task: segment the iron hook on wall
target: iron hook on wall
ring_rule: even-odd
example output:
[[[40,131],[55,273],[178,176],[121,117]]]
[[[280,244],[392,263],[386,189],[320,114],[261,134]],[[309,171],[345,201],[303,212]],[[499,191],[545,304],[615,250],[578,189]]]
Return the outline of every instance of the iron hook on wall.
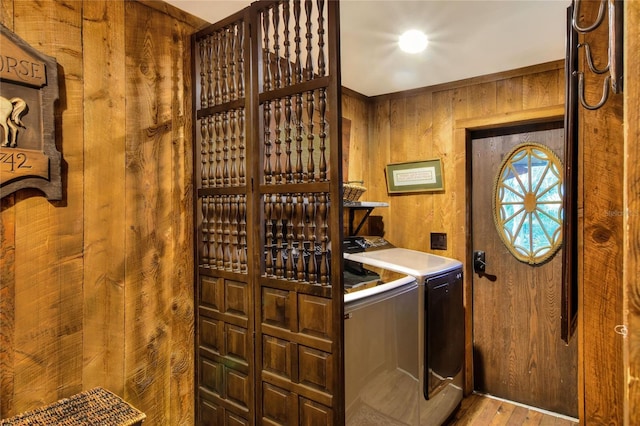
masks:
[[[578,20],[581,0],[574,0],[572,23],[574,30],[579,33],[584,34],[594,31],[604,22],[605,12],[608,3],[608,59],[606,67],[601,69],[596,67],[594,63],[590,45],[586,43],[578,43],[577,48],[584,47],[588,68],[595,74],[603,74],[608,73],[603,82],[603,93],[599,102],[593,106],[585,100],[584,71],[574,71],[574,75],[578,75],[578,96],[583,107],[589,110],[594,110],[600,108],[606,103],[610,92],[617,94],[622,92],[622,50],[623,20],[622,0],[601,0],[598,15],[593,24],[584,27],[579,25]]]

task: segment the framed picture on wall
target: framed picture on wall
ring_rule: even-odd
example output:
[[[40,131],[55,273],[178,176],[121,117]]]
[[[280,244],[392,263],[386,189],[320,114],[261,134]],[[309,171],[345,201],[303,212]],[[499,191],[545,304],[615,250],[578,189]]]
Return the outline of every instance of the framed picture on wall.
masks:
[[[444,190],[441,159],[430,159],[432,160],[387,164],[386,170],[388,194],[418,192],[435,192]]]

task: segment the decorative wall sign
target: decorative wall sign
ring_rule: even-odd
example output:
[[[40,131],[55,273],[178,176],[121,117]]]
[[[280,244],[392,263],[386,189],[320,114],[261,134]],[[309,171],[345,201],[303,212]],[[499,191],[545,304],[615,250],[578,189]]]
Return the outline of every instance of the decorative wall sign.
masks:
[[[0,198],[21,189],[34,188],[41,190],[49,200],[62,200],[61,171],[61,155],[55,145],[54,103],[58,98],[59,91],[56,59],[39,52],[9,30],[4,25],[0,25],[0,97]]]
[[[433,160],[388,164],[386,168],[388,193],[425,192],[441,191],[444,190],[442,175],[441,159],[433,159]]]

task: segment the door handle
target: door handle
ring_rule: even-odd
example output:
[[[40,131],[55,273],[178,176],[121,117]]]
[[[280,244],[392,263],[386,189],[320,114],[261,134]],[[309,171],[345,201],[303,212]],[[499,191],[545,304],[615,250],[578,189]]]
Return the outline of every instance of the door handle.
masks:
[[[490,282],[495,282],[498,276],[486,273],[486,256],[485,251],[473,251],[473,269],[475,273],[477,273],[480,278],[486,277]]]
[[[473,254],[473,266],[474,272],[479,273],[477,274],[482,275],[485,273],[486,269],[486,256],[484,251],[474,251]]]

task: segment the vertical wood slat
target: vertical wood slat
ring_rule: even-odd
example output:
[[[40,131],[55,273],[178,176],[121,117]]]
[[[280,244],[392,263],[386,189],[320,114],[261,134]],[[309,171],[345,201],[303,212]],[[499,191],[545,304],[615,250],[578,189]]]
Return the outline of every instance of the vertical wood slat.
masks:
[[[82,371],[76,367],[82,364],[82,235],[77,218],[83,216],[83,195],[82,176],[83,152],[81,143],[69,144],[65,151],[65,160],[69,168],[66,187],[66,202],[49,203],[38,191],[26,190],[17,194],[15,200],[15,264],[14,345],[11,349],[16,355],[14,369],[13,409],[19,411],[34,408],[80,390],[82,382]],[[66,81],[66,93],[60,92],[62,103],[82,98],[81,2],[69,2],[64,10],[52,2],[37,4],[14,2],[14,31],[28,43],[65,64],[65,72],[78,78]],[[56,122],[61,123],[55,132],[75,141],[82,141],[83,125],[81,108],[74,105],[61,112]],[[37,292],[32,291],[37,284]]]
[[[271,86],[274,90],[282,87],[282,79],[280,49],[281,45],[279,41],[280,33],[279,35],[280,12],[279,4],[277,2],[273,7],[272,19],[273,29],[273,45],[272,49],[273,55],[273,62],[266,61],[267,67],[271,70],[273,66],[273,82]],[[267,50],[271,50],[271,48],[267,46]],[[267,55],[270,55],[267,51]]]
[[[150,397],[140,399],[151,400],[155,403],[167,403],[166,411],[172,416],[166,421],[172,424],[193,424],[193,376],[184,372],[190,371],[192,352],[193,304],[191,287],[192,267],[190,213],[191,195],[188,190],[191,186],[191,146],[184,130],[190,127],[189,118],[185,116],[185,111],[191,112],[190,100],[183,98],[184,88],[190,89],[190,77],[182,77],[188,61],[189,44],[183,45],[194,28],[184,24],[184,16],[179,14],[176,22],[161,13],[175,14],[177,9],[163,8],[156,3],[149,3],[154,9],[141,8],[141,14],[150,16],[149,20],[155,23],[162,21],[167,24],[157,25],[167,30],[162,33],[152,33],[153,42],[162,46],[162,50],[167,53],[156,57],[157,61],[172,72],[166,72],[167,78],[157,80],[155,86],[159,92],[167,93],[166,98],[171,100],[163,115],[171,124],[165,123],[156,134],[154,128],[147,134],[151,138],[168,138],[172,142],[162,145],[172,154],[164,156],[164,167],[162,197],[157,200],[161,206],[171,206],[170,213],[159,225],[170,242],[171,249],[165,250],[168,268],[161,283],[156,286],[170,291],[154,293],[160,297],[166,296],[166,306],[171,306],[171,315],[166,332],[171,350],[166,356],[165,370],[171,375],[170,386],[148,386],[150,392],[157,389],[167,398]],[[139,344],[152,351],[147,341],[140,342],[130,341],[132,347]],[[137,398],[129,396],[133,403]],[[131,7],[140,7],[138,2]],[[133,289],[135,284],[126,287]],[[133,66],[138,67],[137,61]]]
[[[306,94],[307,127],[307,144],[308,156],[306,174],[306,182],[315,181],[315,163],[314,158],[315,144],[314,123],[315,101],[315,91],[308,91]],[[307,56],[310,57],[311,53],[310,51]]]
[[[84,328],[88,330],[100,330],[100,332],[85,334],[83,356],[88,361],[83,371],[83,384],[89,387],[102,386],[122,396],[124,387],[125,354],[120,343],[125,340],[125,265],[121,258],[113,255],[113,251],[124,254],[125,250],[125,172],[122,166],[125,162],[125,132],[121,131],[114,133],[110,143],[100,142],[104,135],[110,133],[114,123],[125,123],[125,83],[122,78],[116,82],[103,79],[104,72],[120,76],[125,75],[124,58],[116,53],[125,50],[124,34],[120,30],[124,25],[124,3],[96,1],[83,5],[83,44],[87,46],[100,45],[107,39],[110,45],[110,49],[88,49],[83,56],[83,66],[85,71],[84,88],[85,94],[93,99],[85,107],[86,126],[84,130],[85,150],[85,185],[89,188],[100,188],[106,174],[111,177],[112,185],[105,185],[101,191],[90,191],[85,194],[85,208],[93,213],[84,217],[85,238],[84,311]],[[115,348],[109,352],[104,351],[105,347]]]
[[[629,312],[626,320],[628,327],[629,335],[625,343],[625,365],[628,401],[628,408],[625,413],[625,422],[631,425],[632,420],[640,418],[640,286],[637,279],[640,269],[640,251],[638,245],[640,238],[640,205],[638,184],[640,180],[640,152],[638,144],[640,137],[640,83],[637,79],[625,78],[624,96],[625,150],[626,154],[625,167],[626,172],[624,193],[625,197],[625,211],[630,213],[625,218],[626,222],[624,228],[628,230],[625,242],[623,281],[626,285],[625,309]],[[627,42],[624,54],[625,60],[624,76],[636,76],[640,75],[640,25],[640,2],[626,2],[625,20],[628,33],[625,35]]]
[[[274,141],[275,145],[275,166],[274,171],[276,183],[282,183],[283,179],[282,178],[283,173],[282,164],[282,148],[281,150],[282,142],[281,136],[283,129],[281,126],[282,109],[281,100],[277,98],[274,103],[275,105],[274,117],[275,137]],[[277,61],[278,64],[281,61]]]
[[[161,45],[155,43],[147,17],[129,4],[126,10],[126,19],[137,24],[137,31],[127,31],[125,35],[138,62],[138,70],[127,74],[126,87],[129,93],[141,93],[138,102],[147,104],[148,108],[139,108],[135,102],[127,102],[127,144],[126,148],[127,166],[125,178],[127,194],[136,194],[134,202],[127,205],[125,212],[127,222],[138,225],[127,230],[126,247],[146,247],[146,250],[135,250],[128,254],[126,269],[126,310],[139,319],[135,322],[127,322],[126,334],[135,340],[146,341],[146,346],[129,348],[126,355],[128,361],[125,373],[127,396],[141,395],[142,405],[152,407],[154,411],[148,419],[154,423],[167,422],[170,417],[164,401],[145,399],[145,395],[153,395],[163,386],[168,377],[166,353],[170,350],[165,332],[167,319],[165,314],[164,297],[150,302],[145,295],[153,292],[164,296],[168,293],[162,279],[166,269],[154,259],[162,257],[166,242],[154,230],[162,228],[161,220],[167,214],[165,209],[151,209],[162,196],[164,189],[160,187],[159,170],[161,159],[166,153],[163,142],[162,116],[166,104],[159,91],[150,90],[154,77],[165,73],[156,61],[156,57],[161,55]],[[132,114],[140,109],[143,113]]]
[[[171,128],[171,157],[173,166],[171,175],[170,214],[171,228],[173,232],[172,244],[173,266],[170,280],[171,288],[171,319],[169,323],[171,334],[169,405],[170,423],[178,425],[194,425],[194,380],[193,367],[195,358],[193,337],[195,325],[194,318],[193,278],[194,262],[193,249],[194,245],[193,226],[193,193],[185,188],[193,188],[193,142],[188,132],[195,125],[191,118],[192,105],[197,102],[185,88],[191,88],[194,83],[191,79],[190,36],[193,31],[191,27],[184,25],[172,25],[172,37],[169,43],[173,74],[171,90],[171,119],[174,124]]]
[[[158,79],[159,76],[173,76],[171,62],[165,59],[171,57],[172,31],[171,22],[157,19],[145,9],[129,2],[125,6],[126,29],[125,36],[128,44],[129,58],[136,58],[134,62],[127,62],[126,92],[139,95],[127,102],[125,191],[132,202],[126,204],[126,221],[137,225],[128,228],[125,245],[132,248],[128,253],[125,273],[126,313],[134,317],[137,321],[126,321],[126,336],[144,344],[126,347],[125,397],[133,403],[147,408],[147,420],[155,424],[173,423],[168,392],[161,391],[171,387],[172,320],[171,313],[174,274],[173,263],[162,260],[174,258],[173,234],[176,230],[171,227],[172,169],[174,165],[172,149],[172,90],[173,78]],[[150,298],[151,293],[158,297]]]
[[[251,189],[247,191],[246,202],[247,228],[246,236],[247,248],[247,273],[252,290],[250,294],[252,314],[251,318],[250,329],[254,336],[254,344],[252,348],[252,363],[254,367],[251,371],[252,391],[251,412],[254,418],[258,417],[257,413],[260,409],[257,405],[261,403],[263,396],[262,388],[257,385],[260,369],[257,365],[262,358],[262,342],[257,332],[260,322],[260,314],[257,310],[262,308],[259,302],[262,296],[262,290],[256,278],[265,269],[262,242],[259,237],[262,230],[255,230],[262,225],[264,215],[253,194],[259,183],[260,169],[263,165],[258,142],[261,136],[260,129],[256,124],[260,121],[260,114],[257,108],[251,107],[258,104],[261,73],[260,65],[256,59],[261,55],[259,44],[259,25],[256,21],[248,22],[254,19],[252,12],[245,12],[244,16],[246,29],[244,42],[245,48],[245,57],[249,60],[245,62],[246,71],[245,75],[246,97],[245,106],[246,110],[245,127],[247,132],[245,141],[246,151],[247,176],[246,183]]]
[[[581,235],[583,259],[582,265],[578,266],[579,282],[583,283],[579,291],[579,310],[578,331],[582,353],[581,359],[584,395],[584,417],[589,424],[622,424],[624,405],[624,368],[621,356],[624,338],[615,332],[616,326],[623,323],[623,228],[624,204],[620,195],[623,191],[623,168],[618,165],[624,163],[623,125],[622,118],[622,95],[611,95],[605,105],[597,111],[589,111],[579,106],[578,111],[578,137],[582,157],[581,168],[581,181],[578,186],[582,196],[578,201],[578,231]],[[595,75],[589,71],[584,55],[584,47],[579,52],[579,70],[585,70],[585,96],[588,103],[593,104],[601,97],[603,76]],[[579,37],[579,42],[588,42],[595,58],[607,58],[608,25],[602,25],[593,32]],[[583,25],[594,20],[598,12],[599,2],[581,2],[580,24]],[[606,374],[601,370],[600,365],[608,365]]]
[[[0,388],[4,390],[0,394],[0,418],[5,418],[14,413],[14,405],[13,396],[15,389],[15,355],[13,350],[15,343],[15,252],[15,209],[16,193],[0,199],[0,246],[2,250],[0,258]],[[13,18],[13,1],[0,0],[0,22],[6,27],[13,30],[14,25]]]
[[[523,93],[521,89],[523,77],[516,77],[513,78],[496,81],[496,113],[511,111],[518,111],[524,109],[523,98]]]
[[[14,353],[7,348],[13,348],[14,328],[14,310],[13,306],[15,294],[14,284],[15,280],[14,265],[15,247],[14,243],[15,239],[14,228],[15,212],[13,208],[15,201],[15,195],[10,195],[0,200],[0,242],[3,249],[0,259],[0,323],[2,327],[0,331],[0,343],[3,350],[0,350],[0,387],[6,390],[0,397],[0,417],[4,417],[3,413],[10,413],[13,405],[12,398],[14,388],[13,377]],[[13,28],[13,2],[0,1],[0,22],[8,28]]]
[[[551,70],[545,72],[523,77],[523,105],[525,109],[555,105],[562,103],[565,94],[561,92],[564,88],[564,78],[562,73]]]
[[[312,29],[313,25],[312,20],[313,3],[312,0],[304,0],[305,18],[305,26],[306,30],[305,34],[306,44],[306,52],[305,75],[305,80],[308,81],[314,79],[314,62],[313,57],[314,43],[313,45],[314,34],[312,33]]]
[[[15,236],[15,193],[0,199],[0,245],[2,249],[2,255],[0,259],[0,326],[0,382],[0,387],[4,390],[0,395],[0,418],[7,417],[12,414],[14,405],[13,396],[15,390],[14,383],[14,377],[15,355],[13,351],[15,335]]]

